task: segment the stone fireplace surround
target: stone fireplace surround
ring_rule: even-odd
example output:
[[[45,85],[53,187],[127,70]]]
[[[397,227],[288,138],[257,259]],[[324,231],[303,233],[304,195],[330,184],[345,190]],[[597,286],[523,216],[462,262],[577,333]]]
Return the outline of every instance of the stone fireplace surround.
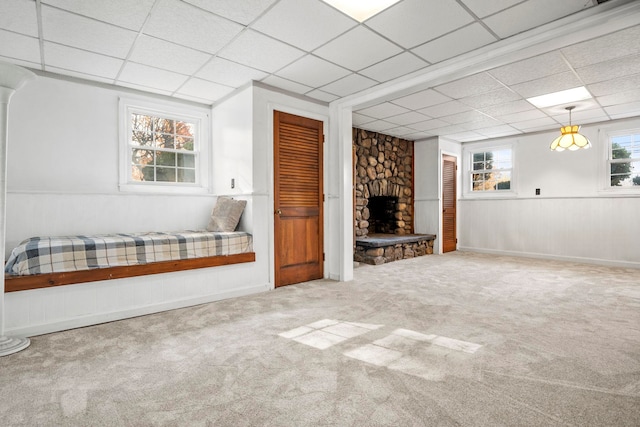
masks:
[[[355,214],[354,222],[356,241],[354,256],[355,261],[374,265],[433,253],[434,235],[412,235],[414,229],[413,220],[413,142],[375,132],[353,128],[354,158],[354,180]],[[380,216],[372,217],[377,211]],[[379,202],[378,210],[374,207]]]

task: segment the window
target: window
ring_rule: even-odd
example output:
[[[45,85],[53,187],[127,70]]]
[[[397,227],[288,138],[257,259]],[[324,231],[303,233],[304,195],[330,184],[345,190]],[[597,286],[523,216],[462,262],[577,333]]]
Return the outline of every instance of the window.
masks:
[[[636,130],[622,132],[609,135],[607,163],[608,177],[608,185],[612,188],[625,187],[627,188],[637,186],[640,188],[640,129]]]
[[[501,148],[484,151],[470,152],[471,167],[469,171],[472,192],[487,192],[507,190],[511,190],[512,172],[512,148]]]
[[[121,190],[152,191],[189,192],[206,187],[207,177],[205,147],[206,113],[197,111],[186,111],[178,106],[164,109],[146,102],[121,100],[122,130],[122,140],[120,178]]]

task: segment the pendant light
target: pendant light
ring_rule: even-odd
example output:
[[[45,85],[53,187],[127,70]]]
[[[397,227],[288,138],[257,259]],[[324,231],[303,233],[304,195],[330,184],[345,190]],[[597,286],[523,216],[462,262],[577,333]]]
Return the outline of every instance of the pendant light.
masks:
[[[583,135],[578,132],[580,127],[579,125],[571,125],[571,112],[576,106],[570,106],[565,109],[569,111],[569,125],[561,128],[561,135],[552,142],[550,148],[553,151],[563,151],[566,149],[573,151],[583,148],[587,149],[591,147],[590,141]]]

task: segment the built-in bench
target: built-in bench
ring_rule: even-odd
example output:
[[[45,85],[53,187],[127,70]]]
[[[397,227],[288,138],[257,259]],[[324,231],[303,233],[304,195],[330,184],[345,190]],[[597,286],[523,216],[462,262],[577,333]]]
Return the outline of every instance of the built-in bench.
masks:
[[[421,256],[433,253],[433,246],[436,235],[430,234],[416,234],[404,235],[382,234],[370,234],[365,237],[356,237],[356,250],[354,256],[355,261],[374,265],[378,265],[394,261]]]

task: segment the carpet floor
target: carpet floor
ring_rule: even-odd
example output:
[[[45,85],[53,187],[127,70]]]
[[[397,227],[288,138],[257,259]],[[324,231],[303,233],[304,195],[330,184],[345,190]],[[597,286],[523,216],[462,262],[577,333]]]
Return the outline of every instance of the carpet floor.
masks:
[[[355,269],[355,281],[344,283],[322,280],[280,288],[275,291],[32,338],[29,349],[0,359],[0,425],[119,426],[173,425],[205,426],[640,426],[640,270],[456,252],[404,260],[379,266],[361,265]]]

